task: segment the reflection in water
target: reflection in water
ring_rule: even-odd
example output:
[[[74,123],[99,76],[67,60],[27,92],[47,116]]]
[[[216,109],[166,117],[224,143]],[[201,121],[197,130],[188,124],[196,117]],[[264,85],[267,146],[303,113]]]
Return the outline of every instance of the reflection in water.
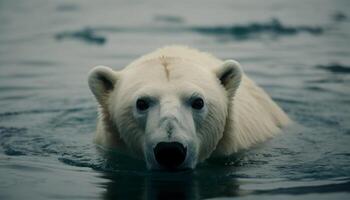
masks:
[[[191,199],[198,199],[215,197],[228,196],[232,197],[247,194],[247,192],[243,192],[240,188],[236,176],[232,175],[234,167],[242,165],[244,161],[242,158],[244,154],[236,154],[234,157],[221,159],[211,159],[204,163],[199,164],[195,170],[189,170],[172,172],[162,171],[147,171],[144,161],[134,159],[118,151],[108,151],[98,148],[100,155],[106,159],[100,171],[102,170],[102,178],[108,181],[101,184],[101,187],[106,190],[102,197],[105,199]]]
[[[233,179],[225,181],[216,180],[209,176],[207,177],[202,175],[200,176],[192,171],[186,171],[182,172],[171,173],[161,172],[151,172],[144,174],[136,174],[130,175],[130,173],[104,173],[103,178],[110,180],[101,187],[106,187],[106,191],[103,195],[104,199],[180,199],[197,199],[222,196],[229,196],[233,197],[241,194],[238,183]]]
[[[323,183],[319,182],[307,181],[302,185],[291,182],[287,182],[276,187],[275,179],[268,181],[260,186],[254,185],[262,188],[257,190],[242,189],[241,186],[250,187],[249,184],[252,182],[243,179],[229,178],[215,178],[197,174],[196,171],[187,171],[174,173],[150,172],[146,174],[140,174],[136,173],[131,176],[130,173],[104,173],[102,177],[110,181],[101,185],[107,190],[103,194],[103,198],[107,200],[118,199],[177,199],[198,199],[220,197],[242,197],[248,195],[252,196],[269,195],[293,195],[320,194],[339,193],[350,193],[350,183],[349,179],[345,179],[325,182]],[[269,188],[272,184],[274,188]],[[292,185],[291,187],[287,185]]]

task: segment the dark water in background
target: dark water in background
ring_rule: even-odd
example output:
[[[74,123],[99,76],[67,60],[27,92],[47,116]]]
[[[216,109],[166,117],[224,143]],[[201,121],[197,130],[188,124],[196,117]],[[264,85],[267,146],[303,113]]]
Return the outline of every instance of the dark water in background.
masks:
[[[139,1],[88,1],[0,0],[0,199],[154,199],[158,198],[195,199],[239,196],[244,199],[350,199],[350,64],[350,0],[329,0],[219,1],[188,1],[184,4],[159,0],[143,2]],[[194,172],[164,173],[146,172],[144,163],[117,156],[106,157],[100,154],[92,142],[96,116],[96,104],[88,89],[86,79],[87,73],[93,66],[101,64],[120,69],[140,55],[167,44],[184,44],[210,52],[223,59],[234,58],[241,62],[247,74],[265,88],[300,126],[291,128],[285,133],[266,143],[241,155],[223,162],[208,162],[201,165]]]

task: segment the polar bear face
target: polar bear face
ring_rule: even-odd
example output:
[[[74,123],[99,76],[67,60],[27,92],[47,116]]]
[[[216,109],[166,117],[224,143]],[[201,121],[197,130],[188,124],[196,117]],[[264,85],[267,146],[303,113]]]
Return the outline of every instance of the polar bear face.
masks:
[[[109,129],[116,138],[122,140],[126,147],[132,154],[144,159],[149,169],[177,169],[194,168],[198,162],[202,161],[209,157],[222,137],[233,96],[240,83],[241,71],[238,63],[232,60],[224,62],[222,66],[214,67],[201,66],[191,61],[178,58],[163,58],[148,60],[141,63],[132,64],[120,71],[114,71],[107,67],[97,67],[92,70],[89,77],[89,85],[96,98],[101,106],[103,118],[109,118],[104,121],[106,127],[114,127]]]

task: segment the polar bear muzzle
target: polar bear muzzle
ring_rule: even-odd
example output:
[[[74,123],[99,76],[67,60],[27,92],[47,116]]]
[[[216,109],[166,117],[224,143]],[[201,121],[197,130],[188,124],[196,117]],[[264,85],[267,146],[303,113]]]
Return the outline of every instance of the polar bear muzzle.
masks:
[[[154,155],[158,164],[167,169],[175,169],[179,167],[185,160],[187,152],[187,148],[184,147],[181,143],[177,142],[161,142],[156,145],[156,146],[153,151],[154,151]]]

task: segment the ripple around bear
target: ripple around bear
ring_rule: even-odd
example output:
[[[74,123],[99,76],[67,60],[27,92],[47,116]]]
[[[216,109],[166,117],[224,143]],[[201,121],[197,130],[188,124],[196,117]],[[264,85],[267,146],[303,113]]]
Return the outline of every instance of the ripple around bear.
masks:
[[[291,122],[287,115],[281,109],[266,93],[243,73],[239,63],[233,60],[222,61],[209,54],[186,47],[180,46],[169,46],[157,50],[138,59],[120,71],[115,71],[108,67],[98,66],[91,70],[88,81],[91,90],[99,104],[99,116],[95,141],[99,144],[109,148],[118,149],[145,160],[148,169],[176,169],[195,168],[196,164],[210,157],[219,157],[228,156],[240,150],[248,148],[271,137],[280,132],[281,127]]]

